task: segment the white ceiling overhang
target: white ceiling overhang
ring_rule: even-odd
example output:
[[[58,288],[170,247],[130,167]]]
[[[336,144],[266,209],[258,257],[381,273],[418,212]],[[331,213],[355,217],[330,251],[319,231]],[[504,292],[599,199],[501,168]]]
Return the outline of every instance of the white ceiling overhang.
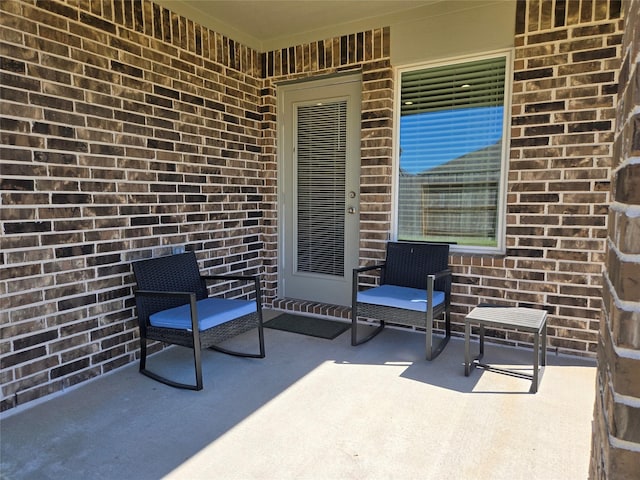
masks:
[[[153,0],[158,4],[163,6],[202,25],[261,52],[284,48],[294,45],[375,28],[387,26],[391,23],[414,18],[423,14],[424,10],[435,4],[442,4],[449,8],[460,8],[466,2],[458,0]]]

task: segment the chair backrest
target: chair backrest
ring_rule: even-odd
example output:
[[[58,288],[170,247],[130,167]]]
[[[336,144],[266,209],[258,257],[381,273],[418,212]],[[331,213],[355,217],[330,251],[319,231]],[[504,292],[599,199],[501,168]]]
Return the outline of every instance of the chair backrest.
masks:
[[[133,268],[138,290],[194,292],[198,301],[208,297],[206,284],[201,278],[197,261],[194,251],[184,253],[138,261],[133,263]],[[138,296],[135,301],[138,308],[138,317],[141,325],[148,323],[148,316],[159,311],[182,305],[189,302],[186,298],[172,297],[160,297]]]
[[[388,284],[422,289],[426,289],[426,275],[436,273],[449,268],[449,244],[443,244],[408,242],[388,242],[384,271],[381,280],[381,284]],[[451,286],[448,279],[438,279],[435,284],[435,290],[443,291],[449,294]]]

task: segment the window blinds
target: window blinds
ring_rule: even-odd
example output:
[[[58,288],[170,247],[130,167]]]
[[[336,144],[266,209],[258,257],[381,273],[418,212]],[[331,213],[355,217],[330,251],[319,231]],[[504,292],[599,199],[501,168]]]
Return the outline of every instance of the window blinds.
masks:
[[[450,110],[456,107],[462,107],[503,106],[504,97],[505,57],[498,57],[489,59],[443,66],[403,73],[402,78],[401,109],[402,116],[406,115],[443,110]]]

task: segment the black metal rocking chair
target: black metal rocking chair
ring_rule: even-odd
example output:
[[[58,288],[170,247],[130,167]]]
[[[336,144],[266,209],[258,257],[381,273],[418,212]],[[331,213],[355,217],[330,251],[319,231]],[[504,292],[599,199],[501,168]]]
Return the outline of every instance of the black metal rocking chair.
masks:
[[[440,244],[405,242],[388,242],[385,262],[378,265],[362,267],[353,270],[352,301],[352,345],[359,345],[373,338],[384,329],[386,322],[415,327],[423,327],[426,331],[426,360],[434,360],[443,350],[451,337],[450,312],[451,282],[451,273],[448,262],[449,244]],[[381,270],[379,286],[360,291],[359,274],[376,270]],[[364,338],[358,338],[358,317],[377,320],[380,324]],[[434,345],[434,319],[444,313],[445,325],[445,336]]]
[[[153,379],[174,387],[195,390],[203,389],[201,357],[201,350],[207,348],[233,355],[254,358],[264,358],[265,354],[262,314],[260,282],[258,276],[226,275],[201,275],[194,252],[180,254],[144,260],[132,263],[137,285],[135,295],[140,334],[140,372]],[[195,373],[195,385],[176,382],[146,369],[148,339],[192,348],[194,353]],[[229,281],[252,282],[255,300],[244,300],[209,297],[206,284],[213,281]],[[217,344],[257,327],[260,353],[250,353],[236,352],[222,348]]]

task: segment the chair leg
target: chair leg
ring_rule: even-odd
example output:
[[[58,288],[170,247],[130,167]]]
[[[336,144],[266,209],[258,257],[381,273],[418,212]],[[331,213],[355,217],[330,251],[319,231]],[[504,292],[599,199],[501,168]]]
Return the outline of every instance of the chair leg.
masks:
[[[385,326],[385,322],[381,320],[379,325],[367,336],[359,340],[357,330],[358,325],[357,318],[358,317],[357,310],[357,304],[353,305],[351,315],[352,315],[351,336],[351,345],[356,346],[364,343],[370,340],[379,334],[383,330]]]
[[[227,349],[214,345],[207,347],[211,350],[230,355],[239,357],[250,358],[264,358],[266,354],[265,353],[264,331],[263,327],[262,312],[259,310],[258,317],[258,327],[259,353],[248,353],[231,350]]]
[[[260,318],[259,327],[258,326],[259,346],[259,352],[260,350],[259,358],[264,358],[266,353],[265,352],[264,331],[262,322],[262,318]]]
[[[140,338],[140,362],[139,371],[142,372],[146,369],[147,346],[147,342],[146,338],[141,335]]]
[[[203,387],[202,372],[201,349],[199,345],[197,347],[195,344],[193,349],[194,355],[194,361],[196,381],[196,390],[202,390]]]
[[[445,320],[445,337],[441,338],[434,346],[433,325],[433,316],[428,315],[426,325],[426,360],[430,361],[435,359],[444,349],[448,343],[451,336],[450,316],[446,310],[444,314]]]
[[[256,276],[255,282],[256,300],[256,307],[257,323],[259,346],[259,353],[247,353],[230,350],[214,345],[209,347],[209,349],[233,356],[248,358],[265,358],[265,345],[264,338],[263,319],[260,284],[259,280]],[[240,317],[234,321],[241,322],[246,321],[246,317]]]
[[[182,389],[195,390],[202,390],[203,387],[201,377],[200,380],[200,384],[193,385],[176,382],[161,376],[155,373],[145,369],[139,372],[146,376],[169,386]]]
[[[194,390],[202,390],[203,386],[202,377],[200,356],[199,349],[194,348],[194,353],[196,376],[196,385],[191,385],[173,381],[148,370],[146,367],[147,353],[147,339],[141,336],[140,339],[140,348],[141,352],[140,357],[140,367],[139,369],[140,373],[152,379],[176,388]]]
[[[260,326],[258,330],[259,330],[259,353],[247,353],[230,350],[215,345],[208,347],[211,350],[230,355],[239,357],[250,358],[265,358],[265,353],[264,336],[262,326]]]
[[[469,376],[472,364],[471,360],[470,349],[471,324],[469,319],[465,319],[465,344],[464,348],[465,364],[464,373],[465,371],[465,376]]]

